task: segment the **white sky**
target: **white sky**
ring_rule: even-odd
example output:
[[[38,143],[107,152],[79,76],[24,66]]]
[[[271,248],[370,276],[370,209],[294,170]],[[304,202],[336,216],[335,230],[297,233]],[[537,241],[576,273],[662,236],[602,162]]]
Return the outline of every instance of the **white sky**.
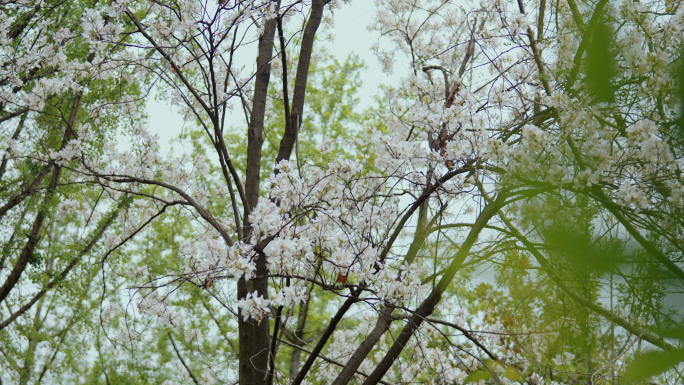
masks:
[[[371,46],[378,41],[379,34],[367,31],[367,26],[372,22],[375,14],[375,6],[373,1],[367,0],[351,0],[343,3],[334,13],[334,26],[332,30],[334,37],[334,42],[323,42],[328,49],[338,60],[343,61],[349,54],[354,53],[360,57],[366,64],[366,70],[361,74],[362,86],[358,95],[361,107],[367,106],[373,103],[373,98],[378,92],[380,84],[390,84],[398,76],[389,76],[382,72],[380,65],[371,50]],[[148,100],[149,127],[150,131],[159,135],[162,148],[162,154],[166,154],[171,148],[168,141],[180,134],[183,124],[183,119],[167,103],[154,100]],[[245,62],[254,63],[255,57],[244,58]],[[234,121],[243,121],[242,114],[234,119]],[[326,13],[330,14],[326,7]],[[321,44],[320,40],[317,44]]]

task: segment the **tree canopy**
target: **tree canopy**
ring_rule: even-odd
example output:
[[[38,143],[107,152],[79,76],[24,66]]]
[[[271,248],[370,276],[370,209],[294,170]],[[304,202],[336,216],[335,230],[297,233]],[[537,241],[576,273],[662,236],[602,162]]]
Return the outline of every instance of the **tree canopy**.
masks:
[[[684,382],[684,296],[684,3],[680,0],[626,1],[376,0],[375,22],[368,27],[376,41],[373,57],[334,56],[323,37],[340,8],[357,6],[361,0],[188,0],[3,0],[0,9],[0,383],[35,384],[444,384],[672,384]],[[176,108],[184,130],[173,142],[174,151],[164,153],[147,109],[154,97]],[[360,103],[361,75],[372,59],[402,80],[379,88],[374,104]]]

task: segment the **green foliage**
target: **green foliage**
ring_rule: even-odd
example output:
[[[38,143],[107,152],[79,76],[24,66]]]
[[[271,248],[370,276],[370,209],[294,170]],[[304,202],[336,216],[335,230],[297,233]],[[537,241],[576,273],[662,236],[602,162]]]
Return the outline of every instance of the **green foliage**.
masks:
[[[601,17],[589,39],[586,50],[587,54],[585,71],[586,71],[585,81],[590,92],[598,101],[609,102],[613,102],[615,99],[613,86],[611,82],[617,67],[613,41],[614,39],[614,33],[612,25],[607,21],[605,17]]]
[[[646,351],[638,353],[626,369],[624,379],[628,383],[633,383],[648,379],[661,374],[666,371],[675,367],[684,361],[684,348],[676,348],[674,347],[664,351]],[[662,336],[674,340],[684,341],[684,328],[679,327],[674,329],[666,330],[661,333]]]
[[[35,267],[43,263],[44,259],[43,253],[36,251],[31,254],[31,255],[28,261],[29,264]]]
[[[629,383],[647,379],[660,374],[684,361],[684,349],[677,349],[667,352],[648,352],[640,353],[634,360],[627,369],[624,376],[624,380]]]
[[[593,228],[573,228],[573,221],[568,220],[567,216],[557,216],[552,213],[546,220],[547,225],[541,229],[549,249],[553,251],[559,259],[563,260],[569,264],[573,270],[587,277],[592,274],[600,275],[611,270],[618,264],[626,261],[623,255],[623,245],[616,241],[607,240],[597,240],[592,236]],[[560,210],[559,214],[565,212]]]
[[[485,381],[496,377],[499,383],[498,377],[503,377],[512,382],[523,383],[525,382],[525,378],[518,368],[510,365],[507,365],[499,361],[486,360],[483,364],[485,368],[476,370],[469,374],[463,384],[467,384],[481,381]]]

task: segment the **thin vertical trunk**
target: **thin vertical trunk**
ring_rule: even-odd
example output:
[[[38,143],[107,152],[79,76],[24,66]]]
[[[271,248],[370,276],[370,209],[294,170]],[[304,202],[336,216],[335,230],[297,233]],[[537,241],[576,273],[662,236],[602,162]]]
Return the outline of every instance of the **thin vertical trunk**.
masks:
[[[261,154],[262,149],[264,120],[268,88],[270,77],[270,62],[272,58],[274,41],[274,34],[276,27],[276,19],[270,19],[264,23],[263,32],[259,40],[253,103],[248,131],[246,183],[245,181],[245,213],[243,220],[245,238],[249,238],[250,229],[249,214],[258,202],[259,192]],[[262,384],[268,373],[269,341],[269,318],[265,317],[259,321],[252,319],[245,320],[238,316],[239,340],[239,384],[244,385],[253,385]],[[247,293],[254,293],[263,297],[268,298],[268,281],[266,277],[268,271],[265,256],[262,252],[255,258],[256,270],[256,276],[261,278],[246,280],[242,277],[238,282],[238,300],[246,297]],[[278,0],[275,5],[279,8],[280,4]]]
[[[304,342],[303,338],[304,334],[310,301],[310,297],[313,286],[313,284],[311,284],[307,293],[307,299],[305,303],[299,307],[296,329],[294,331],[294,337],[293,344],[299,347],[303,346]],[[294,348],[291,358],[290,365],[290,376],[291,382],[295,380],[298,375],[302,349]]]
[[[37,344],[40,342],[38,335],[41,328],[40,316],[42,308],[42,301],[40,301],[36,309],[33,322],[33,330],[28,332],[34,335],[29,335],[28,340],[28,346],[24,356],[24,364],[20,373],[19,384],[22,385],[28,384],[32,374],[35,360],[35,353]]]
[[[287,122],[285,131],[282,139],[280,143],[279,150],[276,162],[285,159],[289,160],[294,146],[296,142],[303,115],[303,109],[305,100],[307,83],[314,43],[316,33],[322,19],[324,7],[331,0],[314,0],[312,3],[312,9],[304,31],[301,45],[297,70],[296,74],[292,99],[292,108],[289,112],[290,116],[285,117]]]

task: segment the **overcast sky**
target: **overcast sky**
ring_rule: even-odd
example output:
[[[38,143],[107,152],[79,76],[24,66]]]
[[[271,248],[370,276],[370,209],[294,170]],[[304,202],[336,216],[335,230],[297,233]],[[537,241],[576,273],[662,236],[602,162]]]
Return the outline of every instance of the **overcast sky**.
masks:
[[[349,54],[354,53],[363,59],[366,65],[366,70],[362,72],[362,79],[363,84],[359,96],[362,106],[371,104],[380,84],[388,84],[392,79],[383,73],[377,60],[369,48],[378,40],[379,34],[368,32],[367,27],[373,20],[375,13],[374,1],[366,0],[351,0],[343,3],[341,7],[335,11],[334,16],[335,21],[333,31],[335,37],[334,43],[324,42],[330,52],[336,56],[342,62]],[[167,103],[156,101],[149,101],[148,108],[150,131],[159,135],[163,154],[170,150],[169,141],[181,132],[183,120]],[[253,62],[256,58],[250,57],[244,59]]]

